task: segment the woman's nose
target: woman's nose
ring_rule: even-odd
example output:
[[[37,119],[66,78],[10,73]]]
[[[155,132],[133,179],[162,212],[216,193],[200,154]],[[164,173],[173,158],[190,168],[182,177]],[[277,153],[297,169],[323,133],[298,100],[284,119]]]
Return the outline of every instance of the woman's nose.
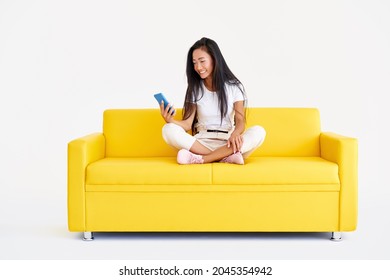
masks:
[[[199,64],[195,64],[195,70],[199,71],[200,70],[202,69],[201,65]]]

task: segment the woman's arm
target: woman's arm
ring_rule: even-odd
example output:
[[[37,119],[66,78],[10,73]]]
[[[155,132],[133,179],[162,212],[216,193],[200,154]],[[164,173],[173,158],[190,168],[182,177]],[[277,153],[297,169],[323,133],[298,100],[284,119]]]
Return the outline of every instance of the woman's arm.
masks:
[[[174,107],[170,107],[169,103],[164,110],[164,105],[163,101],[160,105],[161,114],[164,119],[167,123],[173,123],[178,125],[182,127],[185,131],[189,131],[191,129],[192,125],[196,112],[196,106],[194,103],[194,109],[190,117],[184,120],[175,120],[174,118],[176,115],[176,109],[173,114],[169,113],[174,109]]]
[[[241,151],[240,150],[242,146],[243,142],[242,134],[245,130],[245,115],[244,102],[242,101],[238,101],[234,103],[235,117],[235,128],[230,137],[227,144],[228,147],[232,146],[233,148],[233,152]]]

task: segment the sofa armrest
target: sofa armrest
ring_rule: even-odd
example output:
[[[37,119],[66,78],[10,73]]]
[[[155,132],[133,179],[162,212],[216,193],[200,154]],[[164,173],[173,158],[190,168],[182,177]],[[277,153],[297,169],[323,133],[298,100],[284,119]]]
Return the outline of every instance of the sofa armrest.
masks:
[[[348,137],[329,132],[324,132],[320,134],[320,141],[321,157],[338,164],[339,170],[340,185],[339,226],[339,231],[351,231],[356,229],[357,221],[358,189],[358,142],[356,138]]]
[[[103,133],[95,133],[74,140],[68,143],[68,227],[70,231],[85,231],[85,190],[86,168],[89,164],[105,157],[105,138]]]

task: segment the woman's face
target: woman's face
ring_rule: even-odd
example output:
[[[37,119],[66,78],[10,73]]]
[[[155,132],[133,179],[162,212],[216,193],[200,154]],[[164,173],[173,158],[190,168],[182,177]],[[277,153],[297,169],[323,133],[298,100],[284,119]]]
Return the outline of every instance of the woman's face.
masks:
[[[205,51],[199,48],[194,50],[192,55],[193,59],[194,69],[199,75],[202,79],[210,78],[211,79],[212,78],[213,68],[214,68],[213,61],[212,57]]]

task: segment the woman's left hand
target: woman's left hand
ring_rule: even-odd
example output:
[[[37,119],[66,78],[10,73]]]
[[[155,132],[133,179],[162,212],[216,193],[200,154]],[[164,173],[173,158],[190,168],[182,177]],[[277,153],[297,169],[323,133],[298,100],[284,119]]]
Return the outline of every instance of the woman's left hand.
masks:
[[[241,134],[233,132],[228,140],[227,145],[228,148],[232,147],[233,148],[233,152],[235,153],[241,150],[241,149],[243,142],[243,138]]]

